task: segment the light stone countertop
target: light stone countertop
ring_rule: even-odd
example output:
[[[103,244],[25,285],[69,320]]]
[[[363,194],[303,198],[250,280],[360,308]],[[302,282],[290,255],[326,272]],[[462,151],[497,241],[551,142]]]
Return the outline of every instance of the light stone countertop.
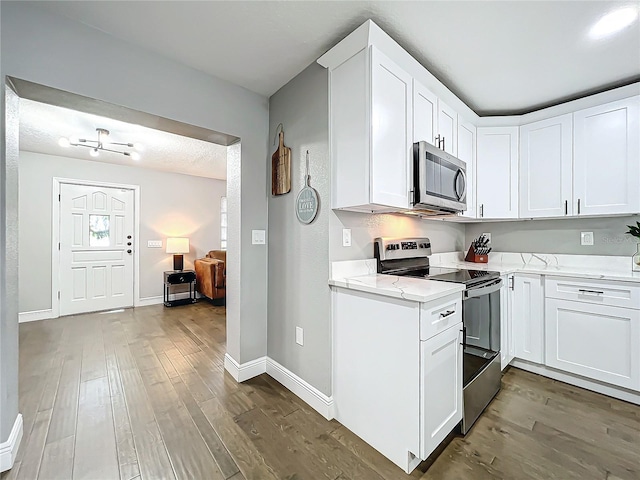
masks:
[[[418,302],[428,302],[453,294],[461,292],[465,290],[465,286],[462,284],[389,275],[377,274],[371,274],[340,279],[329,279],[329,285],[354,290],[377,294],[384,296],[393,297]]]
[[[462,284],[388,275],[376,274],[376,263],[375,259],[353,261],[333,262],[331,270],[331,278],[328,283],[332,286],[397,298],[419,302],[427,302],[453,294],[464,291],[466,287]]]
[[[538,254],[524,253],[489,253],[489,263],[481,263],[465,262],[463,253],[459,252],[443,253],[430,256],[431,265],[450,268],[459,268],[496,271],[503,275],[513,273],[527,273],[551,276],[561,276],[588,279],[622,281],[640,283],[640,272],[632,272],[631,267],[631,257]]]

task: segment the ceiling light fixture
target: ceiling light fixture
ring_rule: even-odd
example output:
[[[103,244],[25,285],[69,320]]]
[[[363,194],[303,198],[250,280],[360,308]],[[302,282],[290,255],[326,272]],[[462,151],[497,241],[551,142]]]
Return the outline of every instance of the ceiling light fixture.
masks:
[[[633,7],[626,7],[609,13],[604,16],[595,24],[594,24],[589,33],[590,37],[594,39],[600,39],[611,35],[631,25],[638,17],[638,9]]]
[[[110,133],[108,130],[101,128],[95,128],[99,139],[95,140],[91,140],[74,137],[63,137],[59,139],[58,144],[63,147],[76,146],[85,147],[90,149],[89,154],[93,157],[98,157],[101,151],[121,154],[135,160],[140,160],[140,154],[136,151],[117,150],[111,147],[122,147],[141,150],[141,145],[137,143],[107,142]]]

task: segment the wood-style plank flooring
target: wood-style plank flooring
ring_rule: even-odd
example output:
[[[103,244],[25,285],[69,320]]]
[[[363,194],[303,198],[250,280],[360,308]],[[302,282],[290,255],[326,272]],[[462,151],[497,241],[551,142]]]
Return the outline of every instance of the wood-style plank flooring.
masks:
[[[24,417],[24,436],[14,469],[2,475],[2,479],[150,480],[155,479],[292,479],[368,480],[395,479],[581,479],[640,479],[640,407],[514,369],[504,374],[502,391],[466,437],[456,437],[430,466],[425,462],[408,476],[336,421],[327,421],[269,376],[263,375],[239,385],[224,371],[225,333],[225,308],[200,303],[176,308],[152,306],[111,313],[81,315],[20,325],[20,409]]]

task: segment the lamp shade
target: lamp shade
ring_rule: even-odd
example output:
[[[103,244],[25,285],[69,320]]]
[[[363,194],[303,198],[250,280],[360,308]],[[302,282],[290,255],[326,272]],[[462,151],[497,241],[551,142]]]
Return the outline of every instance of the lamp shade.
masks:
[[[189,238],[167,238],[166,245],[166,253],[173,254],[181,254],[189,252]]]

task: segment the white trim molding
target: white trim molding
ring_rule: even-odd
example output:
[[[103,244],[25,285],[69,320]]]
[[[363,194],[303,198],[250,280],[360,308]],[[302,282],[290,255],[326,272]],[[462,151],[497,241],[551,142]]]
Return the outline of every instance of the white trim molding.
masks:
[[[20,413],[17,416],[7,441],[0,443],[0,472],[3,472],[12,468],[23,436],[23,419]]]
[[[640,405],[640,393],[609,385],[600,382],[557,370],[543,365],[534,364],[520,359],[514,359],[509,365],[533,373],[556,380],[605,395],[638,405]]]
[[[226,352],[224,363],[225,368],[237,382],[243,382],[266,372],[267,357],[261,357],[246,363],[240,364],[227,353]]]
[[[334,399],[327,396],[298,376],[274,360],[265,356],[246,363],[240,364],[226,352],[224,362],[224,367],[236,381],[240,383],[264,373],[266,373],[280,383],[314,409],[329,421],[335,417]]]
[[[276,380],[308,404],[328,420],[334,419],[335,415],[334,401],[332,397],[327,396],[298,376],[274,360],[267,357],[266,369],[266,373]]]
[[[19,320],[19,324],[20,323],[35,321],[53,318],[55,318],[54,314],[52,309],[46,309],[42,310],[23,312],[18,313]]]
[[[150,306],[152,305],[163,304],[164,301],[163,296],[159,295],[161,296],[146,297],[140,298],[135,306],[136,307]]]

